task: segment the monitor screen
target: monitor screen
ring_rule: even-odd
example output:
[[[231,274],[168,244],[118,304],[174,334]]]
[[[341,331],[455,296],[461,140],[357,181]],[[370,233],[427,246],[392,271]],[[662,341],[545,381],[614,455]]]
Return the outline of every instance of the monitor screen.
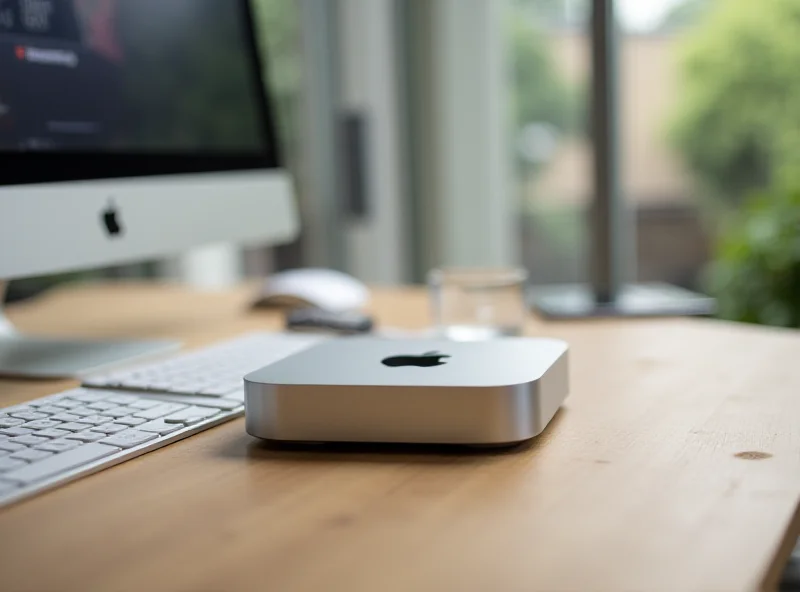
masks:
[[[9,156],[16,155],[28,171],[18,171],[19,182],[46,180],[239,168],[256,165],[258,159],[276,160],[255,43],[246,0],[0,0],[0,158],[10,163]],[[83,154],[103,157],[104,172],[92,171]],[[0,172],[0,183],[14,181],[7,169],[5,175]],[[47,166],[36,169],[28,166],[37,159]]]

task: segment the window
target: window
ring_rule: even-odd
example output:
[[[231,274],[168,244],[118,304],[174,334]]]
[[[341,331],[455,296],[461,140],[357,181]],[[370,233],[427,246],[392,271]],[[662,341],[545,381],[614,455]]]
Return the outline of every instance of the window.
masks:
[[[676,135],[680,109],[684,108],[690,92],[681,81],[681,72],[685,67],[684,52],[690,37],[704,34],[703,29],[711,0],[655,0],[648,3],[617,1],[618,29],[618,81],[619,127],[617,132],[620,151],[620,192],[635,226],[636,280],[641,281],[663,281],[695,290],[704,290],[704,271],[710,259],[715,217],[692,170],[692,157],[682,150]]]
[[[793,257],[798,215],[800,181],[791,181],[800,159],[799,129],[800,81],[794,66],[800,59],[800,8],[795,0],[647,0],[510,0],[507,29],[513,78],[513,147],[525,262],[536,284],[586,281],[596,294],[602,294],[600,276],[619,278],[612,293],[623,294],[633,282],[662,282],[674,297],[699,298],[675,287],[701,292],[711,288],[722,300],[747,301],[747,312],[725,317],[754,320],[769,309],[768,321],[783,325],[800,316],[799,298],[800,252]],[[769,234],[774,253],[770,261],[751,242],[760,231]],[[747,217],[740,214],[758,190],[772,192]],[[739,218],[738,230],[730,230],[729,218]],[[746,228],[757,217],[762,230]],[[722,309],[740,308],[737,301]]]
[[[587,24],[590,6],[586,0],[512,0],[508,4],[509,13],[505,23],[511,77],[513,161],[518,201],[523,263],[530,270],[534,283],[556,283],[585,281],[586,209],[593,192],[591,181],[591,148],[587,127],[587,110],[589,78]]]

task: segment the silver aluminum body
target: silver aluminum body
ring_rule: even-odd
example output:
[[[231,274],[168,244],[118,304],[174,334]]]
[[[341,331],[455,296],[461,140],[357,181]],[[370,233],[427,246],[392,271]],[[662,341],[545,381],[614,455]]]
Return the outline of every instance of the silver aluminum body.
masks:
[[[541,434],[568,394],[568,345],[560,340],[510,337],[474,342],[421,339],[389,339],[374,337],[348,337],[324,342],[245,376],[246,431],[259,438],[278,441],[424,443],[493,445],[519,442]],[[383,360],[404,356],[419,356],[429,352],[438,352],[441,364],[425,367],[384,365]]]

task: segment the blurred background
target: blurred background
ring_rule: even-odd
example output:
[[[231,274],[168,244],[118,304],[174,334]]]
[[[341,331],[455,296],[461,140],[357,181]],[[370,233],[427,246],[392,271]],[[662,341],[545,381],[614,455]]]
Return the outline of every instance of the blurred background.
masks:
[[[151,278],[185,282],[202,289],[215,289],[278,269],[302,266],[333,267],[378,285],[422,282],[428,269],[438,265],[523,264],[535,285],[587,280],[588,209],[594,197],[590,113],[591,62],[589,28],[593,0],[252,0],[267,64],[267,76],[276,105],[285,163],[294,174],[304,227],[297,242],[275,249],[240,249],[231,245],[213,245],[172,259],[56,277],[25,279],[10,284],[10,299],[26,298],[57,283],[102,278]],[[661,281],[715,295],[723,318],[783,326],[800,326],[800,51],[800,1],[785,0],[616,0],[615,88],[619,109],[613,128],[620,156],[620,197],[624,205],[628,248],[621,256],[627,281]],[[223,55],[219,58],[220,76],[226,71]]]

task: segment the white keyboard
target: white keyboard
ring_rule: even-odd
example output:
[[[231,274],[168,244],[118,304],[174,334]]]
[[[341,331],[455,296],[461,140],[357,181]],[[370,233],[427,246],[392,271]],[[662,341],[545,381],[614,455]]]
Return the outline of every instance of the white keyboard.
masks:
[[[243,414],[243,376],[251,371],[306,348],[324,338],[313,335],[255,333],[204,349],[122,371],[86,379],[84,387],[52,395],[17,406],[0,409],[0,506],[106,468],[202,431]]]
[[[94,376],[83,381],[83,386],[89,387],[194,396],[231,397],[243,401],[243,376],[251,371],[303,349],[323,338],[307,334],[252,333],[242,337],[203,349],[183,354],[163,361],[141,365],[115,372]]]

